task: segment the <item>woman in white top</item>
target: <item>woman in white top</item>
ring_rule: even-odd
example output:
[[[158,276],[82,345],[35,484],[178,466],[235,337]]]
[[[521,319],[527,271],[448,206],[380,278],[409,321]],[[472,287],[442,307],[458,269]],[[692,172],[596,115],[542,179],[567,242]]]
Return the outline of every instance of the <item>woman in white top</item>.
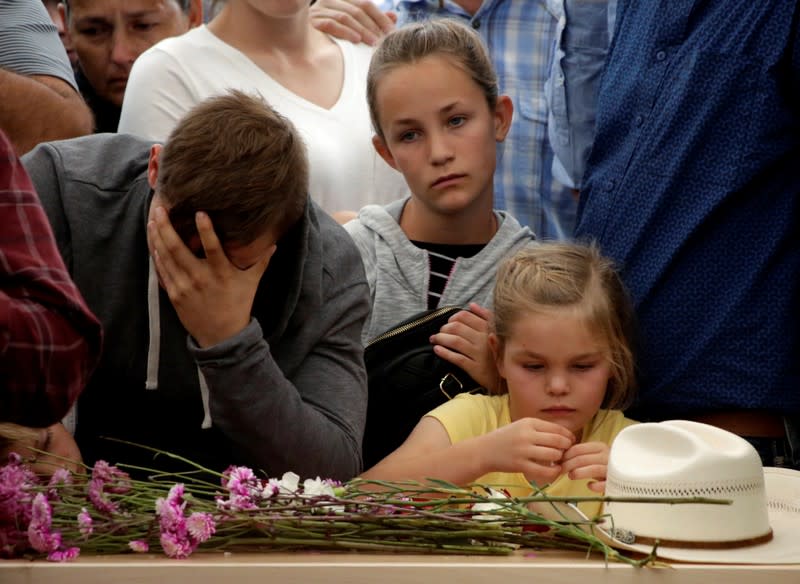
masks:
[[[308,0],[229,0],[218,15],[206,26],[200,26],[181,36],[162,41],[141,55],[132,69],[124,99],[119,131],[135,134],[154,141],[165,141],[177,121],[192,107],[204,99],[232,88],[259,93],[278,111],[293,122],[306,143],[311,173],[310,192],[313,199],[326,211],[355,210],[369,203],[386,203],[406,195],[407,188],[401,174],[390,168],[376,153],[371,143],[372,131],[365,95],[367,70],[372,51],[370,47],[334,39],[313,28],[310,22]]]

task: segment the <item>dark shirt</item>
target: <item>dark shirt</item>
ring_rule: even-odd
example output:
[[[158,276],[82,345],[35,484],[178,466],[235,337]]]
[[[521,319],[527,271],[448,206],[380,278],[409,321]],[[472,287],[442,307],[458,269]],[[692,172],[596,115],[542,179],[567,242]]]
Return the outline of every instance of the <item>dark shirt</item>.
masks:
[[[486,244],[439,244],[417,241],[410,241],[416,247],[427,250],[429,259],[429,280],[427,305],[428,309],[438,308],[440,300],[449,280],[455,264],[458,258],[463,257],[467,258],[475,256],[484,248]]]
[[[121,106],[117,106],[97,94],[92,86],[79,67],[78,68],[75,75],[78,86],[83,97],[92,111],[95,119],[95,133],[116,133],[118,128],[121,111]]]
[[[599,95],[596,136],[587,171],[576,236],[597,239],[603,251],[618,261],[636,304],[643,337],[640,351],[641,397],[632,417],[662,419],[704,410],[765,409],[789,414],[800,412],[800,325],[800,235],[800,13],[797,0],[671,0],[667,2],[640,2],[620,1],[614,39]]]
[[[89,310],[69,275],[57,248],[49,223],[29,178],[5,135],[0,130],[0,421],[17,423],[30,426],[45,426],[56,422],[64,415],[83,389],[100,357],[101,339],[100,323]]]

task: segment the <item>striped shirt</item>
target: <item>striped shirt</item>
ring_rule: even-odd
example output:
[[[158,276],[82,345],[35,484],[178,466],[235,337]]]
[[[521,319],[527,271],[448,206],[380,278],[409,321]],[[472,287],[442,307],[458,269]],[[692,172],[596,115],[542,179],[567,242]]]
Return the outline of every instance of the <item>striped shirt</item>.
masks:
[[[427,296],[427,309],[434,309],[439,307],[440,300],[449,281],[457,260],[462,257],[466,258],[476,256],[487,244],[440,244],[417,241],[410,241],[413,245],[428,252],[429,264],[429,282]]]
[[[54,423],[64,416],[83,388],[100,357],[101,341],[101,325],[89,310],[68,273],[57,248],[50,225],[29,178],[6,136],[0,131],[0,254],[0,400],[0,421],[17,423],[30,426],[44,426]]]
[[[41,0],[0,0],[0,68],[25,76],[44,75],[59,78],[68,83],[78,92],[76,81],[65,49],[55,26],[51,20]]]
[[[384,9],[397,11],[399,25],[434,16],[454,17],[470,24],[483,37],[497,73],[500,93],[509,95],[514,105],[514,115],[508,136],[498,149],[498,164],[495,176],[495,207],[509,211],[521,224],[530,226],[538,239],[564,239],[570,237],[574,226],[577,203],[571,192],[552,176],[553,152],[548,139],[547,121],[548,115],[544,90],[554,50],[557,20],[545,0],[485,0],[473,16],[451,0],[384,0],[378,4]]]

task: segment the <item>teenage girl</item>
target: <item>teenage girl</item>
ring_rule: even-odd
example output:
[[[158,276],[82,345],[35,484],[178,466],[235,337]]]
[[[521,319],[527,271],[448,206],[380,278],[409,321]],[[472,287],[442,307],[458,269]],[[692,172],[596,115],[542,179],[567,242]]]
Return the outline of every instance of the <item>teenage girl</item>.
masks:
[[[465,369],[474,379],[491,388],[493,364],[486,344],[488,312],[483,308],[490,303],[496,268],[505,256],[531,243],[534,235],[506,212],[493,210],[493,182],[498,146],[506,137],[514,110],[509,96],[499,95],[495,72],[480,37],[472,29],[452,20],[442,19],[409,24],[385,36],[373,55],[367,79],[367,98],[375,134],[372,143],[383,160],[403,174],[412,195],[385,206],[368,205],[346,227],[361,252],[372,297],[372,312],[362,334],[365,343],[399,322],[423,310],[448,305],[471,305],[471,310],[459,312],[435,339],[440,355]]]
[[[563,243],[545,243],[522,250],[504,262],[498,272],[494,296],[493,329],[488,339],[501,381],[498,395],[461,395],[425,415],[402,446],[364,474],[365,478],[389,480],[439,478],[464,486],[474,482],[506,488],[513,497],[532,494],[531,481],[553,496],[595,496],[604,490],[609,448],[618,431],[633,423],[618,410],[630,403],[634,390],[634,370],[632,349],[633,306],[611,262],[600,255],[595,247]],[[599,513],[600,503],[583,503],[582,510],[590,516]]]

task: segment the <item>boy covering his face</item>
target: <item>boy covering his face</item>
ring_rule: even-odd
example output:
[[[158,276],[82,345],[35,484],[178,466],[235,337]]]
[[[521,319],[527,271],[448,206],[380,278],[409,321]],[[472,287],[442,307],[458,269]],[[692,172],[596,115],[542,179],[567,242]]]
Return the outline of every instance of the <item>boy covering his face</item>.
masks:
[[[79,401],[76,438],[87,463],[103,459],[168,469],[170,460],[101,438],[110,436],[178,453],[213,469],[222,470],[229,464],[247,464],[275,476],[289,469],[303,476],[352,477],[360,470],[361,442],[365,418],[366,384],[360,335],[369,307],[368,290],[358,253],[348,235],[307,197],[308,172],[305,149],[291,124],[258,99],[236,92],[210,99],[193,109],[173,131],[163,148],[127,135],[98,135],[40,146],[23,160],[41,196],[66,263],[80,290],[107,330],[103,360]]]

